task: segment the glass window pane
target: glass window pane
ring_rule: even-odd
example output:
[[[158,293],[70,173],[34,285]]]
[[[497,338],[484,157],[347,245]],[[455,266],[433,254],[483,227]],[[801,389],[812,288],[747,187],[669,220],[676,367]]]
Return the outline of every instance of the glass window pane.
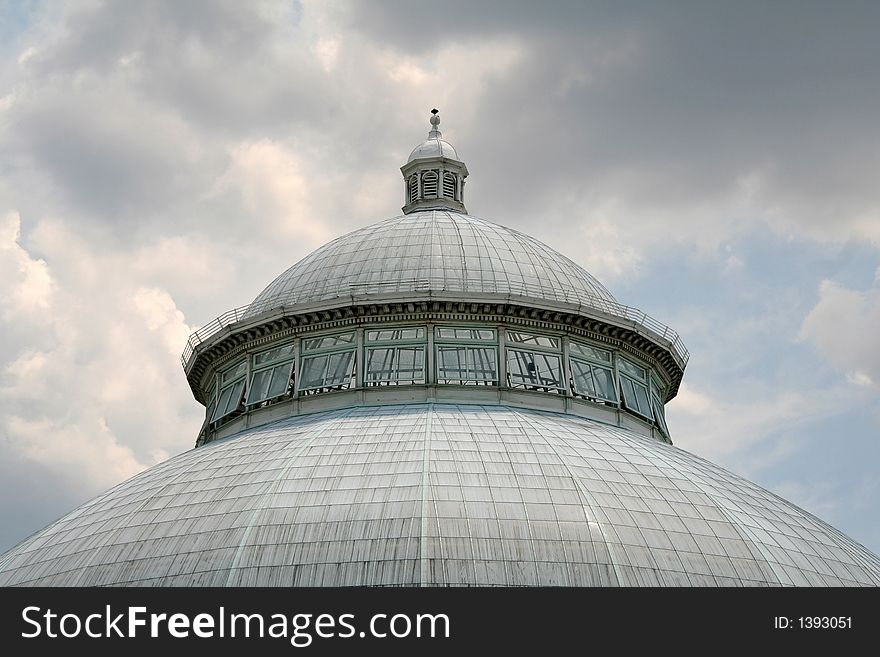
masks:
[[[226,383],[231,381],[244,374],[246,370],[246,362],[243,360],[236,365],[224,372],[221,377],[222,383]]]
[[[600,362],[611,363],[611,353],[607,351],[591,346],[572,341],[569,343],[571,354],[578,355]]]
[[[215,421],[235,411],[240,405],[245,383],[244,379],[240,379],[221,391],[221,395],[211,421]]]
[[[663,387],[658,384],[657,379],[653,376],[651,376],[651,394],[656,397],[662,403],[662,398],[665,391]]]
[[[438,383],[459,384],[470,382],[497,382],[497,372],[496,349],[491,347],[438,347]]]
[[[563,388],[561,361],[560,357],[548,354],[538,353],[535,358],[536,365],[538,366],[538,374],[541,384],[559,389]]]
[[[394,359],[396,350],[393,348],[382,348],[380,349],[371,349],[367,350],[366,366],[366,379],[368,382],[375,381],[388,381],[393,377],[394,371]]]
[[[212,422],[217,420],[224,414],[227,403],[232,390],[231,386],[221,390],[221,392],[217,405],[211,418]]]
[[[332,354],[329,357],[326,385],[334,386],[350,383],[354,360],[354,351],[347,352]]]
[[[593,366],[593,374],[596,385],[596,390],[599,397],[608,401],[617,402],[617,396],[615,392],[613,381],[613,374],[611,369],[598,366]]]
[[[313,351],[319,349],[326,349],[354,344],[355,340],[355,332],[349,332],[349,333],[306,339],[302,341],[303,351]]]
[[[424,383],[424,347],[392,347],[388,348],[370,349],[367,352],[366,375],[367,382],[404,383]]]
[[[496,352],[495,348],[479,347],[468,348],[468,361],[470,380],[481,381],[489,381],[493,382],[497,380],[496,356]]]
[[[436,327],[436,334],[437,338],[442,339],[468,340],[479,341],[495,341],[495,331],[492,329],[479,329],[446,327]]]
[[[259,353],[254,356],[254,365],[256,366],[274,361],[293,357],[294,351],[294,347],[293,343],[281,346]]]
[[[648,391],[646,386],[636,383],[634,385],[638,407],[638,411],[647,417],[651,417],[652,415],[648,399]]]
[[[302,359],[301,372],[301,388],[303,389],[319,387],[323,386],[325,378],[327,363],[329,356],[325,355],[323,356],[315,356]]]
[[[397,379],[399,382],[420,383],[425,383],[424,373],[425,351],[423,347],[400,347],[398,350]]]
[[[248,391],[247,399],[247,403],[250,404],[266,399],[271,381],[273,369],[265,369],[256,372],[253,374],[250,387]]]
[[[241,379],[231,385],[232,389],[226,408],[226,414],[230,413],[237,409],[241,403],[245,385],[245,381]]]
[[[560,360],[558,356],[536,352],[510,349],[507,353],[508,380],[510,385],[515,387],[540,388],[546,389],[551,388],[557,389],[562,388]]]
[[[438,383],[456,383],[467,379],[466,354],[467,349],[463,347],[440,347],[438,350]]]
[[[668,437],[669,433],[668,427],[665,420],[665,410],[662,404],[657,397],[653,397],[653,401],[654,417],[661,431]]]
[[[272,369],[272,379],[266,397],[270,399],[286,393],[288,390],[292,373],[293,363],[288,363],[277,366]]]
[[[570,361],[573,385],[576,393],[582,395],[589,397],[596,397],[597,395],[590,364],[572,358]]]
[[[370,342],[383,341],[398,341],[424,339],[425,335],[425,331],[424,327],[411,327],[409,328],[401,328],[377,330],[369,330],[365,332],[366,341]]]
[[[641,367],[632,363],[624,358],[619,358],[619,366],[621,371],[641,381],[646,381],[646,371]]]
[[[542,347],[558,349],[560,345],[560,339],[555,337],[534,334],[515,331],[507,331],[507,338],[512,342],[532,345]]]
[[[352,383],[355,354],[353,350],[344,352],[304,358],[302,362],[301,389],[305,390],[332,387],[348,386]]]
[[[633,381],[625,377],[621,377],[620,381],[622,390],[624,403],[628,409],[635,410],[638,408],[636,398]]]
[[[621,386],[623,390],[625,404],[628,409],[645,416],[649,418],[652,417],[651,411],[648,402],[648,396],[647,387],[642,384],[632,380],[625,376],[621,376]]]

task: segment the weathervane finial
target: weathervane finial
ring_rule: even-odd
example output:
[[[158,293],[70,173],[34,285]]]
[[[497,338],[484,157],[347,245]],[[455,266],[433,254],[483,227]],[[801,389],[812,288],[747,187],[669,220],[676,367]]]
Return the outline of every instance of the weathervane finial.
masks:
[[[431,123],[432,128],[428,136],[430,138],[438,138],[442,135],[438,128],[440,121],[439,110],[435,108],[431,110],[430,125]]]

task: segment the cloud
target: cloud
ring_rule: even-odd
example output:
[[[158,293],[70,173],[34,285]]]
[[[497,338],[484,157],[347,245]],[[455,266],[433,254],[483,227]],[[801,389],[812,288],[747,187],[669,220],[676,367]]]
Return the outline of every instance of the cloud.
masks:
[[[819,300],[805,318],[801,327],[800,339],[811,343],[833,368],[845,373],[852,383],[880,387],[880,341],[877,336],[880,329],[880,268],[877,275],[873,287],[863,291],[848,289],[828,280],[821,281],[818,292]]]
[[[711,460],[734,460],[750,453],[751,466],[768,464],[781,457],[792,446],[785,443],[797,429],[820,419],[832,416],[839,412],[839,402],[847,397],[846,392],[839,389],[824,390],[820,393],[810,390],[780,390],[771,396],[743,397],[727,386],[715,391],[700,390],[683,382],[676,398],[667,405],[670,426],[677,445]]]
[[[249,228],[269,236],[285,235],[306,241],[316,247],[330,239],[331,235],[320,221],[315,221],[314,197],[330,191],[325,184],[310,185],[303,173],[304,165],[295,154],[278,143],[264,139],[258,141],[239,144],[231,149],[229,167],[218,179],[208,197],[222,197],[227,194],[235,195],[242,210],[241,216],[248,217]]]
[[[54,284],[45,261],[40,259],[34,259],[19,245],[20,233],[20,218],[18,213],[10,212],[0,219],[0,281],[4,281],[3,288],[5,302],[0,307],[3,317],[8,321],[20,315],[32,316],[46,311],[50,303]]]
[[[0,279],[0,327],[7,338],[0,348],[0,427],[8,450],[25,462],[41,467],[94,494],[169,455],[190,447],[200,421],[198,406],[187,402],[189,393],[177,359],[191,328],[166,290],[143,285],[122,255],[105,253],[82,240],[61,222],[43,222],[30,236],[46,257],[38,260],[21,243],[18,214],[9,212],[2,223],[1,262],[5,270]]]
[[[432,3],[390,2],[377,7],[349,3],[351,28],[382,42],[415,67],[431,72],[434,55],[453,44],[475,45],[503,37],[515,40],[521,53],[514,69],[485,79],[469,110],[473,118],[464,142],[480,160],[493,152],[505,167],[482,167],[479,199],[497,208],[496,216],[524,217],[550,204],[565,212],[563,198],[576,197],[600,207],[611,200],[627,210],[619,226],[632,236],[646,230],[673,238],[695,231],[725,230],[721,240],[751,225],[828,240],[865,239],[880,245],[880,212],[873,173],[880,165],[880,145],[869,108],[880,103],[880,89],[872,72],[880,47],[868,26],[880,19],[880,7],[869,5],[850,6],[830,16],[818,5],[800,5],[796,14],[747,2],[723,9],[698,3],[629,7],[614,3],[561,3],[548,13],[529,3],[444,3],[444,14],[466,16],[451,35]],[[729,206],[728,199],[743,194],[743,213]],[[590,219],[580,212],[568,213],[568,222]]]

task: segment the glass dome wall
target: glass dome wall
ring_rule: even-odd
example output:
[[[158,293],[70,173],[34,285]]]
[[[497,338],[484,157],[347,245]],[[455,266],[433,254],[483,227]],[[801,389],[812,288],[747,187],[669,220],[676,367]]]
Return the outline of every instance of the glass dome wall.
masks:
[[[343,391],[414,386],[474,386],[572,398],[600,407],[616,408],[656,428],[665,442],[670,442],[663,409],[668,386],[662,384],[661,368],[617,347],[596,343],[584,337],[501,325],[435,322],[418,324],[366,325],[354,329],[311,333],[286,338],[236,355],[207,377],[205,389],[209,389],[205,429],[209,434],[240,415],[290,399]],[[387,401],[401,401],[388,389]]]

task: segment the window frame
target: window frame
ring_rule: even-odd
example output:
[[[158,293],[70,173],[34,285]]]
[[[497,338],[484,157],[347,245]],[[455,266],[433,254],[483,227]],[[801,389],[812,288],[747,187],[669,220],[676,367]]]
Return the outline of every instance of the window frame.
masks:
[[[494,327],[453,324],[434,325],[433,338],[434,362],[434,381],[439,385],[491,386],[498,387],[500,380],[499,329]],[[477,378],[453,379],[441,376],[442,350],[463,349],[465,356],[464,369],[466,373],[477,372],[476,360],[473,356],[477,350],[490,350],[493,358],[493,367],[494,379]],[[440,332],[450,330],[456,331],[491,331],[491,337],[484,338],[478,337],[442,336]]]
[[[209,423],[217,423],[238,411],[242,408],[244,398],[247,385],[247,357],[219,373],[218,378],[221,385],[217,389],[216,405],[209,419]],[[237,399],[234,405],[230,404]],[[236,387],[240,388],[234,393]],[[223,396],[228,390],[228,395]]]
[[[670,438],[670,434],[665,417],[665,405],[663,400],[662,391],[654,376],[652,374],[650,377],[651,386],[650,393],[650,399],[654,415],[654,419],[658,428],[665,437]]]
[[[648,377],[648,368],[642,366],[625,357],[619,355],[617,359],[617,366],[620,385],[621,404],[624,409],[650,421],[654,421]],[[639,403],[638,389],[644,391],[647,414],[637,407]],[[634,373],[625,370],[624,364],[637,369],[643,372],[643,379],[638,379]],[[627,388],[626,383],[632,388],[635,405],[629,403],[626,392]]]
[[[296,347],[295,341],[276,345],[251,355],[251,369],[244,403],[248,407],[255,407],[288,395],[295,389],[296,383],[295,377]],[[251,398],[252,393],[257,389],[256,379],[265,372],[269,372],[269,379],[266,389],[265,396],[255,399]],[[284,390],[270,395],[277,370],[286,371]],[[288,351],[272,358],[257,362],[260,357],[278,350],[282,350],[289,347]]]
[[[506,384],[509,388],[567,395],[567,388],[565,380],[564,341],[562,336],[520,329],[504,328],[504,371]],[[540,358],[555,358],[558,364],[557,369],[558,376],[553,382],[540,380],[532,381],[514,382],[514,377],[525,377],[525,373],[520,368],[514,373],[511,367],[511,363],[518,363],[516,354],[524,355],[530,358],[531,362],[536,365],[536,377],[540,377],[540,369],[537,365]]]
[[[357,370],[359,343],[356,329],[307,336],[302,336],[300,341],[299,366],[295,388],[297,394],[310,395],[357,388]],[[328,383],[328,376],[330,372],[332,357],[350,352],[352,356],[347,368],[347,381],[340,383]],[[323,370],[322,385],[305,385],[307,379],[306,374],[309,361],[327,357]],[[351,335],[351,341],[326,346],[320,345],[311,347],[307,346],[309,341],[324,340],[328,338],[338,338]]]
[[[565,394],[566,390],[562,354],[546,350],[506,346],[506,366],[507,386],[513,389],[520,389],[550,393]],[[513,356],[520,354],[530,357],[532,363],[536,365],[536,377],[541,377],[541,371],[537,364],[540,358],[557,360],[557,376],[554,382],[543,381],[539,378],[531,382],[513,382],[511,362],[519,362]],[[519,371],[514,376],[524,376],[523,372]]]
[[[575,397],[599,403],[612,405],[616,407],[620,407],[620,394],[616,380],[615,367],[615,354],[612,350],[603,348],[576,340],[569,339],[568,344],[568,355],[570,372],[571,394]],[[575,364],[588,367],[593,386],[593,394],[580,390],[577,383],[578,379],[575,374]],[[599,394],[600,390],[596,383],[597,379],[595,370],[599,369],[605,372],[610,377],[610,389],[613,399]],[[607,359],[596,356],[595,351],[607,355]],[[578,349],[587,349],[587,353]]]
[[[427,384],[428,368],[428,350],[427,346],[428,326],[397,326],[376,328],[368,327],[364,330],[363,356],[364,362],[364,371],[363,375],[364,387],[377,387],[407,385],[423,385]],[[421,352],[421,377],[402,378],[399,366],[399,358],[402,350],[412,350],[417,353]],[[393,354],[391,370],[379,370],[378,372],[390,371],[396,373],[396,376],[388,376],[380,378],[371,376],[370,366],[372,354],[381,350],[391,350]],[[401,332],[415,330],[417,334],[413,337],[396,336],[371,338],[370,333],[380,334],[388,332]],[[413,368],[410,373],[417,373]]]

